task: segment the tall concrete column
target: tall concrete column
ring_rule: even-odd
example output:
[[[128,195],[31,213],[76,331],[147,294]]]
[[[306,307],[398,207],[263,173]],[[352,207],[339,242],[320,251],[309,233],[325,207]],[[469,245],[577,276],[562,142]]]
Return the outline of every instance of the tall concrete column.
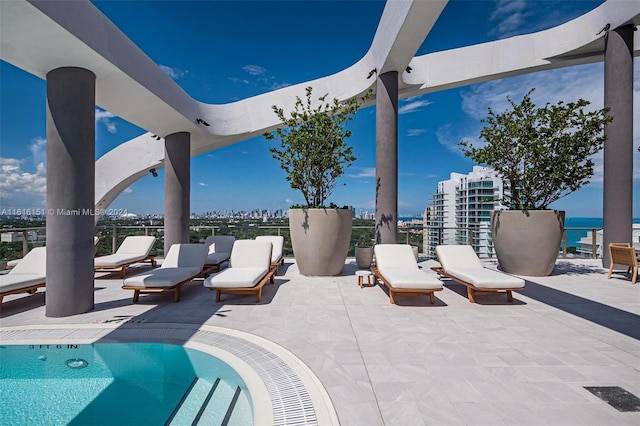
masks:
[[[190,134],[186,132],[179,132],[166,136],[165,141],[165,181],[164,244],[164,254],[167,254],[172,244],[189,243],[190,193]]]
[[[632,231],[633,136],[633,25],[627,25],[610,31],[606,40],[604,67],[604,105],[609,108],[613,121],[605,127],[606,140],[604,146],[603,221],[604,229],[602,250],[603,258],[603,266],[609,268],[610,258],[608,247],[610,242],[632,242]]]
[[[376,98],[376,244],[384,243],[389,244],[396,243],[397,237],[397,203],[398,179],[398,72],[392,71],[378,76]]]
[[[62,317],[84,313],[94,308],[94,245],[93,240],[95,228],[93,215],[95,196],[95,74],[83,68],[65,67],[50,71],[47,75],[47,108],[46,112],[47,140],[47,188],[46,199],[48,212],[46,222],[46,317]]]

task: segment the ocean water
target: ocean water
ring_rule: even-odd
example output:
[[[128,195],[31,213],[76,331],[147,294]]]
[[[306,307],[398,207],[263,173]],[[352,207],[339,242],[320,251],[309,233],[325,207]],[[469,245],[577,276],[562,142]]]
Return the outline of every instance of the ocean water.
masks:
[[[599,230],[603,228],[603,217],[565,217],[565,228],[567,231],[567,247],[576,247],[582,237],[586,237],[591,231],[593,229]],[[399,220],[410,220],[418,218],[417,216],[415,217],[400,217]],[[633,224],[640,224],[640,218],[633,218]],[[572,228],[580,228],[578,229],[570,229]]]
[[[592,229],[602,229],[603,225],[603,218],[589,217],[567,217],[565,220],[565,227],[567,234],[567,246],[572,247],[577,246],[580,238],[588,235]],[[640,224],[640,218],[634,218],[633,223]],[[583,228],[581,229],[569,229],[571,228]]]

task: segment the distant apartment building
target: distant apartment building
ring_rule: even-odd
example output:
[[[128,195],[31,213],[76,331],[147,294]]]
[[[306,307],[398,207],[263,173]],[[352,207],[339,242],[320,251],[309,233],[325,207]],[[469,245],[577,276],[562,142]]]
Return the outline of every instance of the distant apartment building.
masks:
[[[593,230],[588,232],[586,236],[580,238],[576,252],[578,257],[584,257],[589,258],[594,257],[600,258],[604,254],[602,253],[603,235],[603,230],[599,229],[594,232]],[[634,223],[632,226],[632,246],[639,250],[640,250],[640,224]],[[595,244],[595,256],[594,255],[594,242]]]
[[[472,172],[467,174],[451,173],[449,180],[439,182],[436,193],[432,194],[430,204],[425,210],[423,221],[424,225],[423,250],[429,257],[435,257],[435,249],[437,245],[446,244],[471,244],[479,257],[493,257],[493,246],[490,233],[491,211],[505,209],[499,200],[503,199],[504,189],[502,180],[491,167],[474,166]]]

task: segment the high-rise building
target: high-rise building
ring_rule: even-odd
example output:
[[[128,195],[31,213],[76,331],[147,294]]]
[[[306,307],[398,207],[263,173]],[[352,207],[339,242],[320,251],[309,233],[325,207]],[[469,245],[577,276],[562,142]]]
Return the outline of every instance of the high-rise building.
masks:
[[[504,193],[502,180],[491,167],[474,166],[472,172],[467,174],[451,173],[449,180],[438,182],[437,192],[431,196],[431,204],[425,209],[424,222],[423,251],[430,257],[435,257],[435,249],[438,244],[471,244],[479,257],[493,257],[493,247],[490,232],[491,211],[495,210],[506,209],[501,203]]]

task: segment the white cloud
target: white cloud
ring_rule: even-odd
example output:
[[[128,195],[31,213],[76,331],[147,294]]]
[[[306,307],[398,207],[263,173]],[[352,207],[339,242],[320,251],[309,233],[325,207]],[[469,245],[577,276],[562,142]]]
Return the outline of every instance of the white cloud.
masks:
[[[46,207],[45,203],[46,191],[46,168],[43,162],[37,164],[34,174],[27,171],[22,170],[23,160],[8,158],[0,158],[0,193],[0,204],[5,209],[18,208],[29,209],[38,209]]]
[[[496,3],[496,8],[489,19],[495,23],[494,30],[490,32],[498,35],[501,37],[507,37],[517,34],[522,27],[527,16],[526,14],[527,4],[526,0],[498,0]]]
[[[348,177],[355,178],[366,178],[375,177],[376,175],[376,171],[375,167],[360,167],[360,172],[353,174],[347,174]]]
[[[248,80],[235,77],[228,77],[228,81],[229,80],[234,83],[250,84]]]
[[[409,137],[418,136],[426,132],[426,129],[408,129],[407,132],[407,136]]]
[[[134,192],[132,187],[127,187],[126,189],[122,191],[122,194],[130,194]]]
[[[40,164],[46,164],[46,139],[39,137],[34,138],[29,146],[29,151],[31,152],[33,165],[37,167]]]
[[[257,76],[258,75],[263,75],[267,72],[266,68],[256,65],[247,65],[242,67],[242,69],[246,72],[251,75]]]
[[[159,66],[161,70],[171,78],[174,80],[178,80],[186,75],[188,71],[183,70],[176,68],[171,67],[160,64]]]
[[[95,113],[95,117],[96,125],[100,123],[104,125],[109,133],[116,134],[117,130],[116,124],[110,119],[117,117],[117,116],[110,112],[96,108]]]
[[[293,200],[292,200],[288,198],[284,200],[286,204],[287,203],[289,204],[293,203]]]
[[[398,108],[398,114],[404,114],[413,112],[418,111],[432,103],[431,101],[418,99],[416,96],[400,102],[404,104]]]
[[[199,182],[198,185],[201,186],[205,187],[209,185],[205,184],[207,183]]]
[[[599,63],[546,71],[492,81],[473,86],[468,90],[462,92],[462,110],[471,117],[478,120],[486,118],[489,106],[496,112],[504,111],[509,105],[507,95],[515,102],[519,102],[532,87],[536,89],[531,96],[534,103],[541,105],[547,102],[555,103],[561,100],[566,102],[575,101],[582,98],[591,102],[593,108],[601,108],[603,104],[603,64]]]
[[[286,82],[277,81],[276,77],[270,74],[267,69],[261,66],[257,65],[246,65],[242,67],[244,71],[252,76],[256,77],[256,81],[268,90],[276,90],[281,88],[290,86],[290,83]],[[250,84],[250,81],[246,79],[242,79],[235,77],[229,77],[229,81],[230,80],[236,83]]]

